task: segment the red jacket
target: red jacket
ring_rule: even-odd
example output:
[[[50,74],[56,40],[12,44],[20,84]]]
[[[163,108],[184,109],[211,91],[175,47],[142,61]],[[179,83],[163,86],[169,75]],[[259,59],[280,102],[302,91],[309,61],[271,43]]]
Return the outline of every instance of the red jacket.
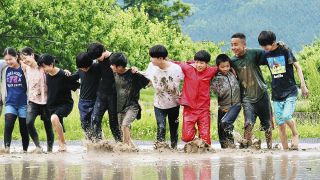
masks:
[[[184,106],[189,106],[190,108],[197,109],[210,109],[210,85],[211,79],[215,76],[218,71],[218,69],[216,66],[212,67],[206,67],[208,68],[201,72],[197,71],[195,67],[192,66],[192,64],[186,63],[176,63],[180,65],[180,66],[184,74],[184,83],[182,91],[182,94],[180,98],[180,104]]]

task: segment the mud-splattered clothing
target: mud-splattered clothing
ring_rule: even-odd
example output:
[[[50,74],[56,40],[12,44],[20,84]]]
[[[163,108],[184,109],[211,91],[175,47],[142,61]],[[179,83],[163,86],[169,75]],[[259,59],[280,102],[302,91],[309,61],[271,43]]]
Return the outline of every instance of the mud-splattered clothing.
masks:
[[[235,70],[237,73],[240,85],[242,102],[256,103],[257,102],[262,98],[264,94],[267,90],[267,86],[266,85],[261,71],[260,66],[264,61],[264,53],[262,50],[254,49],[247,49],[245,54],[243,56],[239,57],[233,57],[232,60],[232,66]]]
[[[154,106],[161,109],[167,109],[175,107],[179,105],[178,101],[180,93],[179,88],[179,87],[181,80],[183,80],[184,76],[182,71],[179,65],[169,62],[169,66],[168,68],[164,70],[159,68],[160,67],[154,66],[151,61],[146,71],[146,77],[151,81],[153,86],[155,90],[154,102]]]

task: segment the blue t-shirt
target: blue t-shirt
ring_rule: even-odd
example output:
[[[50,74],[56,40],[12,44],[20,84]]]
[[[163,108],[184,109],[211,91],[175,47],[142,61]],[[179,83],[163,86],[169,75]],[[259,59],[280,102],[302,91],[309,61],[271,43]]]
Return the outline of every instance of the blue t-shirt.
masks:
[[[23,71],[20,67],[16,69],[14,68],[8,67],[6,73],[6,82],[7,92],[6,103],[7,105],[18,106],[26,105],[27,103],[27,89],[26,80]]]
[[[294,74],[293,63],[297,61],[290,49],[280,46],[278,46],[274,51],[266,52],[265,57],[265,62],[268,66],[271,73],[272,79],[272,100],[279,101],[283,100],[289,97],[296,96],[297,94],[297,89],[296,82],[294,76]]]

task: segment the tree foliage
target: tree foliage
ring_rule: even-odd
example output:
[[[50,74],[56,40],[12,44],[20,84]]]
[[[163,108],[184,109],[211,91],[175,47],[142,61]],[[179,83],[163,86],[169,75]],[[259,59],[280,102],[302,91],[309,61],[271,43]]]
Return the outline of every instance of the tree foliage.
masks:
[[[175,1],[169,0],[123,0],[123,9],[127,9],[131,7],[136,7],[139,9],[144,9],[144,11],[148,14],[150,19],[153,20],[157,19],[159,21],[168,21],[170,25],[175,25],[177,28],[178,26],[179,21],[190,15],[190,11],[191,7],[187,4],[184,3],[180,0],[173,0]]]
[[[75,68],[75,57],[79,52],[84,51],[89,43],[97,41],[102,42],[110,51],[123,51],[129,58],[130,64],[136,66],[143,70],[149,61],[148,50],[151,46],[160,43],[168,47],[171,59],[183,60],[192,58],[196,51],[202,49],[207,49],[215,55],[220,52],[220,46],[209,42],[201,42],[195,43],[187,36],[182,35],[177,29],[170,27],[168,21],[159,22],[158,20],[150,21],[144,9],[132,8],[126,11],[122,10],[114,0],[61,0],[57,1],[47,0],[6,0],[0,2],[0,19],[1,23],[0,30],[0,49],[10,46],[19,49],[25,46],[33,47],[37,53],[49,53],[57,57],[60,62],[60,66],[74,70]]]

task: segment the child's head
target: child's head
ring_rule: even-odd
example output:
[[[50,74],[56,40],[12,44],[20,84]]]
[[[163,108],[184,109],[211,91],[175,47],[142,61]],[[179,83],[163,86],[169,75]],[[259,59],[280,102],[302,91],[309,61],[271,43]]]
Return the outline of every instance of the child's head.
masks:
[[[27,65],[29,66],[34,63],[38,61],[37,60],[39,59],[39,56],[38,55],[34,53],[33,49],[29,47],[23,47],[25,48],[21,49],[20,56],[21,60]]]
[[[195,55],[194,58],[196,69],[196,70],[200,72],[206,69],[211,58],[211,57],[210,53],[204,50],[202,50],[198,51]]]
[[[19,56],[17,52],[14,48],[10,47],[9,47],[5,49],[3,53],[3,56],[5,61],[9,67],[15,67],[19,65]]]
[[[152,61],[153,65],[158,66],[165,60],[166,60],[167,56],[168,56],[168,52],[166,48],[162,45],[156,45],[152,47],[149,50],[149,54],[151,58],[151,63]]]
[[[37,63],[38,63],[38,67],[39,66],[47,73],[49,73],[53,71],[55,66],[55,63],[56,61],[54,57],[48,54],[44,54],[40,56]]]
[[[110,58],[109,58],[111,66],[110,66],[114,73],[119,73],[121,74],[125,69],[127,65],[128,61],[126,57],[123,53],[117,52],[112,54],[111,54]]]
[[[246,46],[246,36],[242,33],[235,33],[237,34],[233,34],[231,38],[231,47],[234,54],[234,55],[238,57],[243,55],[245,54]]]
[[[231,65],[231,59],[227,56],[229,55],[223,54],[219,54],[216,58],[216,66],[217,66],[219,71],[224,74],[226,74],[230,71]]]
[[[276,37],[275,33],[274,33],[271,31],[263,31],[259,34],[258,39],[258,41],[260,45],[264,50],[269,51],[273,50],[276,43]]]
[[[83,53],[79,53],[76,58],[76,64],[77,68],[78,68],[82,71],[86,72],[91,68],[89,67],[93,64],[93,60],[89,58],[89,57],[87,52],[81,52]]]
[[[102,43],[97,42],[96,43],[92,43],[88,46],[87,51],[88,54],[91,59],[96,59],[100,61],[103,60],[103,54],[106,50],[104,46],[105,45],[100,44]]]

